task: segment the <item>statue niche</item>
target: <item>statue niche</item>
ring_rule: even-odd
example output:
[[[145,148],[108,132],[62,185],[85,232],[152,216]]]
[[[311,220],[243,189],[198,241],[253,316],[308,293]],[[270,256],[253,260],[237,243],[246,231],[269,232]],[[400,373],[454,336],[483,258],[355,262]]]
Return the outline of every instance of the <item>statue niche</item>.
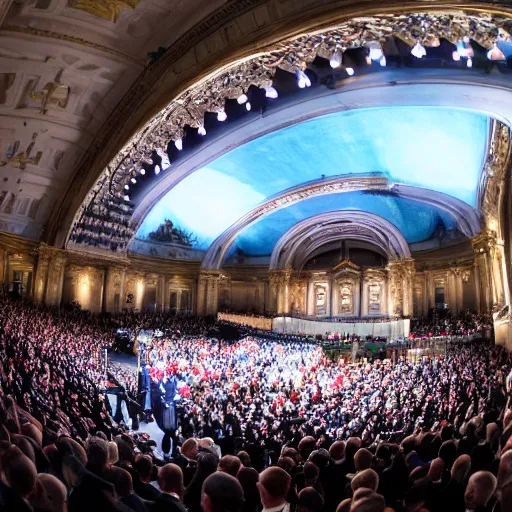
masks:
[[[381,284],[370,284],[368,291],[368,314],[373,315],[377,315],[381,313]]]
[[[323,316],[327,315],[327,291],[325,286],[321,285],[317,285],[315,288],[315,312],[316,316]]]
[[[192,247],[197,241],[197,237],[192,234],[192,233],[175,226],[171,220],[167,219],[156,229],[158,230],[149,233],[149,238],[154,241],[172,243],[182,245],[188,247]]]
[[[344,316],[353,315],[354,313],[353,287],[352,283],[341,283],[339,290],[339,314]]]

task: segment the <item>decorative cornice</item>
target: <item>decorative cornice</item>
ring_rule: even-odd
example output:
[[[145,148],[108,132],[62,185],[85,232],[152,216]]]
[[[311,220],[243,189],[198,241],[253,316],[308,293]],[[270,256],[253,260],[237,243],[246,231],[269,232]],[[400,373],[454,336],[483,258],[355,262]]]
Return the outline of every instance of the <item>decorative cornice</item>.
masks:
[[[114,49],[77,37],[57,32],[50,31],[27,26],[6,25],[2,27],[0,35],[4,35],[5,32],[12,32],[26,34],[32,36],[63,41],[93,49],[108,54],[113,55],[124,60],[127,60],[141,68],[146,64],[144,60]]]

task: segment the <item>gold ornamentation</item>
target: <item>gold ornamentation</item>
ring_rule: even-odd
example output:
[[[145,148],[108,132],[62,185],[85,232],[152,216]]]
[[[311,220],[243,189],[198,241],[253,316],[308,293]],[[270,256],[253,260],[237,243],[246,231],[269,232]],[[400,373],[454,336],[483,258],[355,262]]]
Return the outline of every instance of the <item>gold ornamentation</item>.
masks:
[[[483,172],[483,185],[479,191],[479,201],[480,207],[483,212],[486,225],[493,230],[498,230],[500,214],[499,216],[500,199],[502,192],[507,168],[510,160],[511,143],[510,128],[495,119],[492,124],[493,130],[487,157]]]
[[[46,114],[49,108],[57,108],[62,110],[66,108],[70,93],[70,87],[66,85],[52,82],[48,82],[40,91],[33,91],[30,95],[30,99],[41,101],[40,112],[42,114]]]
[[[37,133],[34,133],[30,142],[25,151],[19,152],[20,142],[16,141],[9,146],[6,155],[6,159],[0,162],[0,167],[3,167],[9,164],[16,168],[25,169],[27,164],[38,165],[42,155],[42,151],[38,151],[35,156],[31,156],[35,143],[36,143]]]
[[[68,6],[72,8],[82,10],[98,17],[116,23],[123,9],[135,9],[141,0],[68,0]]]

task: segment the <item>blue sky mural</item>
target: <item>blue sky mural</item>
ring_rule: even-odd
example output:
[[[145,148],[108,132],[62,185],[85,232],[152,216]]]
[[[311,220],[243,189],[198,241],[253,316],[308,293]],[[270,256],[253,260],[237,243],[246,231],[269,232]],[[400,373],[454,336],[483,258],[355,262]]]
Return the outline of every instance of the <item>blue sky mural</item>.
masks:
[[[245,229],[238,237],[233,245],[233,249],[237,247],[243,250],[247,254],[256,256],[270,254],[275,244],[285,232],[300,221],[323,212],[348,209],[356,209],[379,215],[394,224],[402,233],[409,243],[419,242],[428,239],[434,232],[441,222],[447,230],[455,227],[454,219],[448,214],[427,205],[403,198],[386,195],[378,195],[359,192],[335,194],[309,199],[275,212],[265,217]]]
[[[485,156],[489,125],[489,117],[473,112],[440,108],[392,107],[331,114],[274,132],[236,148],[185,178],[159,201],[147,216],[137,234],[137,238],[147,238],[167,217],[177,226],[197,236],[196,248],[207,249],[214,239],[238,219],[268,197],[293,186],[325,176],[379,172],[386,174],[392,181],[420,186],[449,194],[475,207],[477,186]],[[380,209],[382,215],[402,229],[410,242],[423,240],[431,236],[438,217],[436,212],[419,204],[390,204],[388,198],[351,193],[351,197],[331,199],[319,198],[308,206],[300,204],[273,215],[248,228],[240,237],[239,246],[249,254],[265,254],[281,233],[290,227],[287,223],[296,216],[301,221],[309,207],[312,214],[339,208]],[[391,219],[406,210],[410,220],[399,225]]]

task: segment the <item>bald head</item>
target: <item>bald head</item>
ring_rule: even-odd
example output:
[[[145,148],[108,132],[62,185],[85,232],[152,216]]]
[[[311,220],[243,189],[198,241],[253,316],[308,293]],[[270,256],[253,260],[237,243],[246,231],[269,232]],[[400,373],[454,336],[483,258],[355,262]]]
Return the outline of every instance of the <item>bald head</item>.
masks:
[[[185,441],[184,442],[181,448],[182,455],[192,460],[196,460],[198,455],[199,444],[198,440],[194,438],[190,438]]]
[[[234,477],[236,477],[240,468],[242,464],[240,459],[238,457],[231,455],[226,455],[221,458],[219,465],[219,471],[226,473]]]
[[[260,475],[259,481],[257,485],[264,508],[271,508],[285,503],[291,484],[291,477],[284,469],[277,467],[272,467],[263,471]]]
[[[357,472],[370,468],[372,464],[373,458],[373,454],[368,450],[364,448],[360,448],[357,452],[354,457],[354,464]]]
[[[202,496],[201,503],[203,512],[240,512],[244,503],[244,491],[239,481],[230,475],[221,472],[217,472],[207,477],[202,486]]]
[[[473,509],[486,506],[496,489],[497,485],[497,480],[492,473],[485,471],[479,471],[472,475],[469,480],[464,496],[466,508]]]
[[[437,458],[432,461],[430,466],[429,468],[428,475],[431,481],[436,482],[440,480],[442,476],[442,474],[444,467],[444,462],[441,458]]]
[[[31,503],[37,511],[52,512],[66,512],[67,489],[63,483],[53,475],[42,473],[37,476],[37,483],[38,491],[37,496]]]
[[[455,461],[452,467],[451,472],[451,479],[459,483],[464,482],[468,475],[471,468],[471,459],[469,455],[465,454],[458,457]]]
[[[183,479],[183,474],[181,468],[175,464],[169,463],[164,466],[159,470],[158,477],[158,483],[160,488],[163,492],[168,494],[173,493],[177,494],[181,498],[183,495],[184,488]]]
[[[350,512],[384,512],[385,508],[385,501],[383,497],[372,490],[365,488],[360,488],[355,492],[350,509]]]
[[[509,450],[502,455],[500,461],[497,480],[498,480],[498,488],[501,489],[504,483],[508,481],[512,476],[512,450]]]
[[[28,498],[35,489],[37,474],[36,468],[33,462],[16,447],[13,446],[3,454],[1,463],[6,483],[18,494],[24,498]]]
[[[336,462],[341,461],[345,456],[345,442],[340,440],[339,441],[335,441],[331,446],[329,450],[329,453],[332,459]]]
[[[376,491],[378,487],[379,483],[379,477],[377,473],[372,469],[365,469],[355,475],[351,482],[351,488],[354,493],[357,489],[364,488],[370,489]]]

